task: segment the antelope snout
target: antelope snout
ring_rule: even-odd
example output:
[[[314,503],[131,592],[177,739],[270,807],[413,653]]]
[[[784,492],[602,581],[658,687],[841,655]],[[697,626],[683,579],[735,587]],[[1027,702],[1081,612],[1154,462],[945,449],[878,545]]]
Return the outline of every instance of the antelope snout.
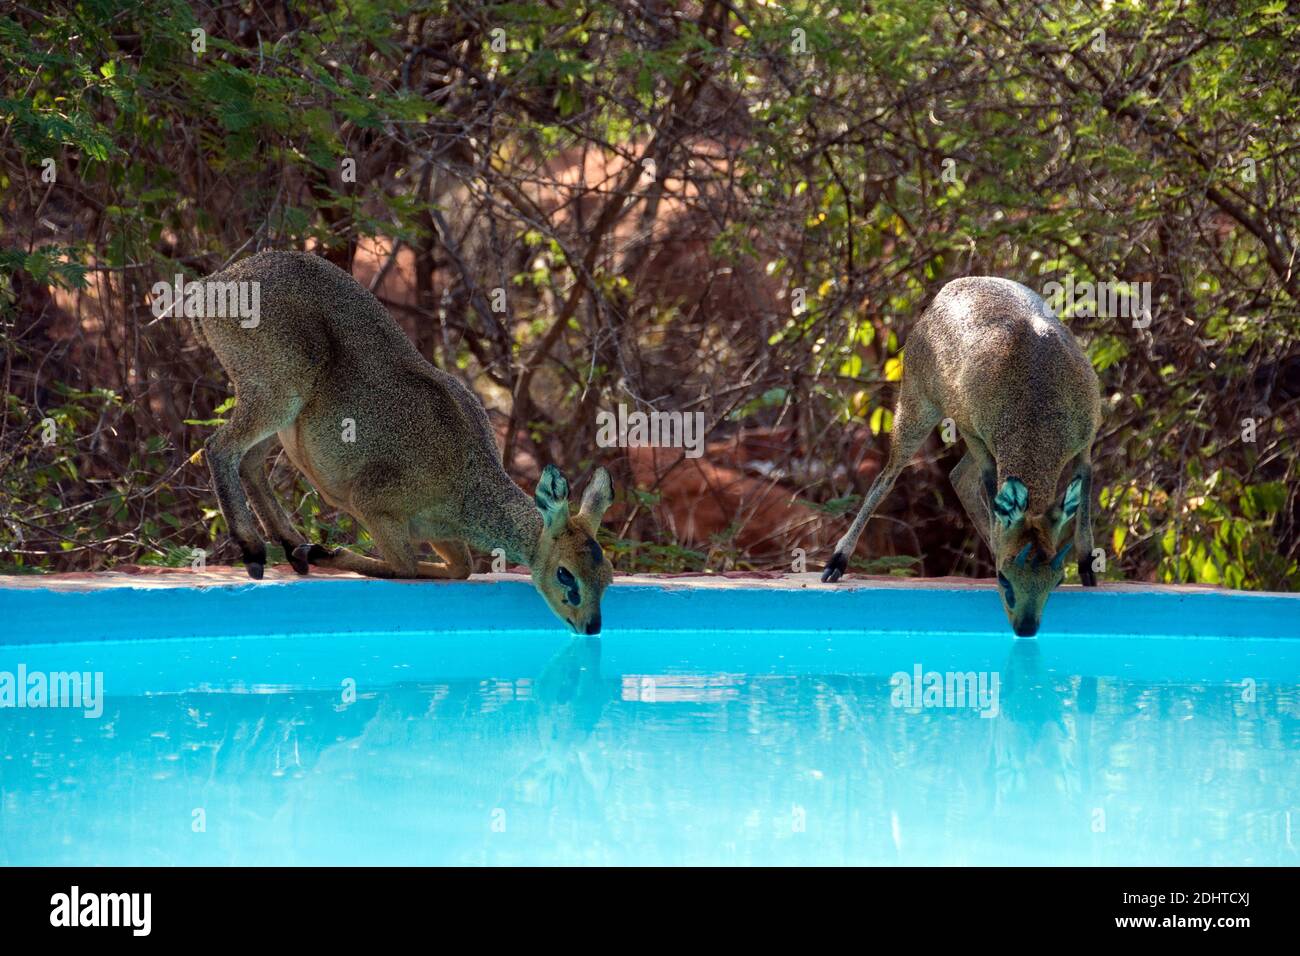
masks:
[[[1013,630],[1018,637],[1032,637],[1036,635],[1040,625],[1040,619],[1032,617],[1028,617],[1013,622]]]
[[[587,635],[596,635],[600,633],[601,629],[601,617],[599,609],[584,628]]]

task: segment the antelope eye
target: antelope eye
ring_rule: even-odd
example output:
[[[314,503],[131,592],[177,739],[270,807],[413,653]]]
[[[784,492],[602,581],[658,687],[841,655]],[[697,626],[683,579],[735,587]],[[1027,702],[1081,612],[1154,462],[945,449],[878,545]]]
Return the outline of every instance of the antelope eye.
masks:
[[[1014,608],[1015,604],[1015,597],[1014,590],[1009,580],[1000,572],[997,575],[997,579],[1000,585],[1004,590],[1007,607]]]
[[[565,602],[572,606],[576,607],[581,604],[581,592],[573,575],[567,568],[560,566],[557,570],[557,579],[565,591]]]

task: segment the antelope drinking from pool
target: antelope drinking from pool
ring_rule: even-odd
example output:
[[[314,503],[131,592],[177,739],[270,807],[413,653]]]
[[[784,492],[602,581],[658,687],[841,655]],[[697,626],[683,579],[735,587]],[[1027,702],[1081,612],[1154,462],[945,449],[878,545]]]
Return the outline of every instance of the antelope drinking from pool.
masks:
[[[281,542],[295,571],[304,575],[312,562],[387,578],[467,578],[471,569],[470,548],[503,550],[508,560],[529,565],[534,583],[554,612],[578,633],[595,634],[601,629],[600,601],[613,570],[594,536],[613,495],[607,471],[597,468],[575,514],[570,511],[568,482],[553,465],[545,469],[532,499],[517,486],[502,467],[486,411],[474,392],[424,359],[375,297],[345,272],[318,256],[290,252],[263,252],[236,263],[207,282],[259,282],[260,318],[251,328],[236,319],[204,315],[198,319],[204,335],[234,383],[238,401],[228,420],[205,444],[219,506],[251,577],[261,579],[266,561],[266,546],[252,516],[254,510],[268,534]],[[380,559],[306,542],[271,493],[264,461],[276,440],[326,501],[352,515],[366,527],[380,552]],[[442,562],[419,561],[416,545],[428,541]]]
[[[873,483],[851,528],[839,541],[821,579],[834,583],[842,576],[864,526],[933,427],[951,417],[967,448],[950,477],[964,506],[995,559],[1003,606],[1017,636],[1036,634],[1048,594],[1064,577],[1066,560],[1073,547],[1082,584],[1097,585],[1091,564],[1093,544],[1090,511],[1092,476],[1091,450],[1100,422],[1099,383],[1091,363],[1073,336],[1038,295],[1018,283],[995,277],[969,277],[948,282],[937,294],[908,337],[888,461]],[[1062,474],[1070,476],[1063,495],[1057,496]],[[1073,541],[1062,544],[1073,520]]]

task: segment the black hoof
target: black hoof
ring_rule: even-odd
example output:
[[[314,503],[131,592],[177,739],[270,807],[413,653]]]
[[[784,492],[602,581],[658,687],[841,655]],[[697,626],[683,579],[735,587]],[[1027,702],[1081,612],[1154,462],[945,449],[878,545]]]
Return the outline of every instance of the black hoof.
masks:
[[[307,560],[309,552],[309,545],[305,544],[295,546],[288,542],[282,542],[289,563],[295,572],[300,575],[306,575],[309,571],[309,561]]]
[[[1097,587],[1097,577],[1092,569],[1090,559],[1081,559],[1078,564],[1079,577],[1082,585],[1086,587]]]
[[[339,552],[340,548],[328,548],[314,543],[310,545],[307,557],[310,562],[314,563],[319,560],[327,560],[335,558]]]
[[[838,582],[847,568],[847,559],[846,555],[836,552],[832,557],[825,567],[821,578],[821,582],[832,583]]]
[[[288,552],[290,563],[299,574],[308,574],[308,565],[317,563],[322,560],[331,559],[337,555],[339,549],[329,549],[314,543],[304,543],[293,548],[292,552]]]
[[[256,552],[246,550],[242,550],[242,557],[248,575],[255,580],[259,580],[263,578],[266,561],[265,547]]]

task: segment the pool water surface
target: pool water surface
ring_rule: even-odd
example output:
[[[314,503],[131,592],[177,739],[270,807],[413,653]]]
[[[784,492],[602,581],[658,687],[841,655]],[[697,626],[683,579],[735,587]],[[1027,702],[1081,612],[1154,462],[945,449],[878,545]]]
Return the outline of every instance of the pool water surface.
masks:
[[[317,634],[0,644],[0,671],[102,673],[102,715],[88,718],[76,708],[0,709],[0,864],[336,864],[1295,864],[1300,857],[1300,640],[1058,634],[1020,641],[1003,633],[615,630],[590,639],[549,630]]]

